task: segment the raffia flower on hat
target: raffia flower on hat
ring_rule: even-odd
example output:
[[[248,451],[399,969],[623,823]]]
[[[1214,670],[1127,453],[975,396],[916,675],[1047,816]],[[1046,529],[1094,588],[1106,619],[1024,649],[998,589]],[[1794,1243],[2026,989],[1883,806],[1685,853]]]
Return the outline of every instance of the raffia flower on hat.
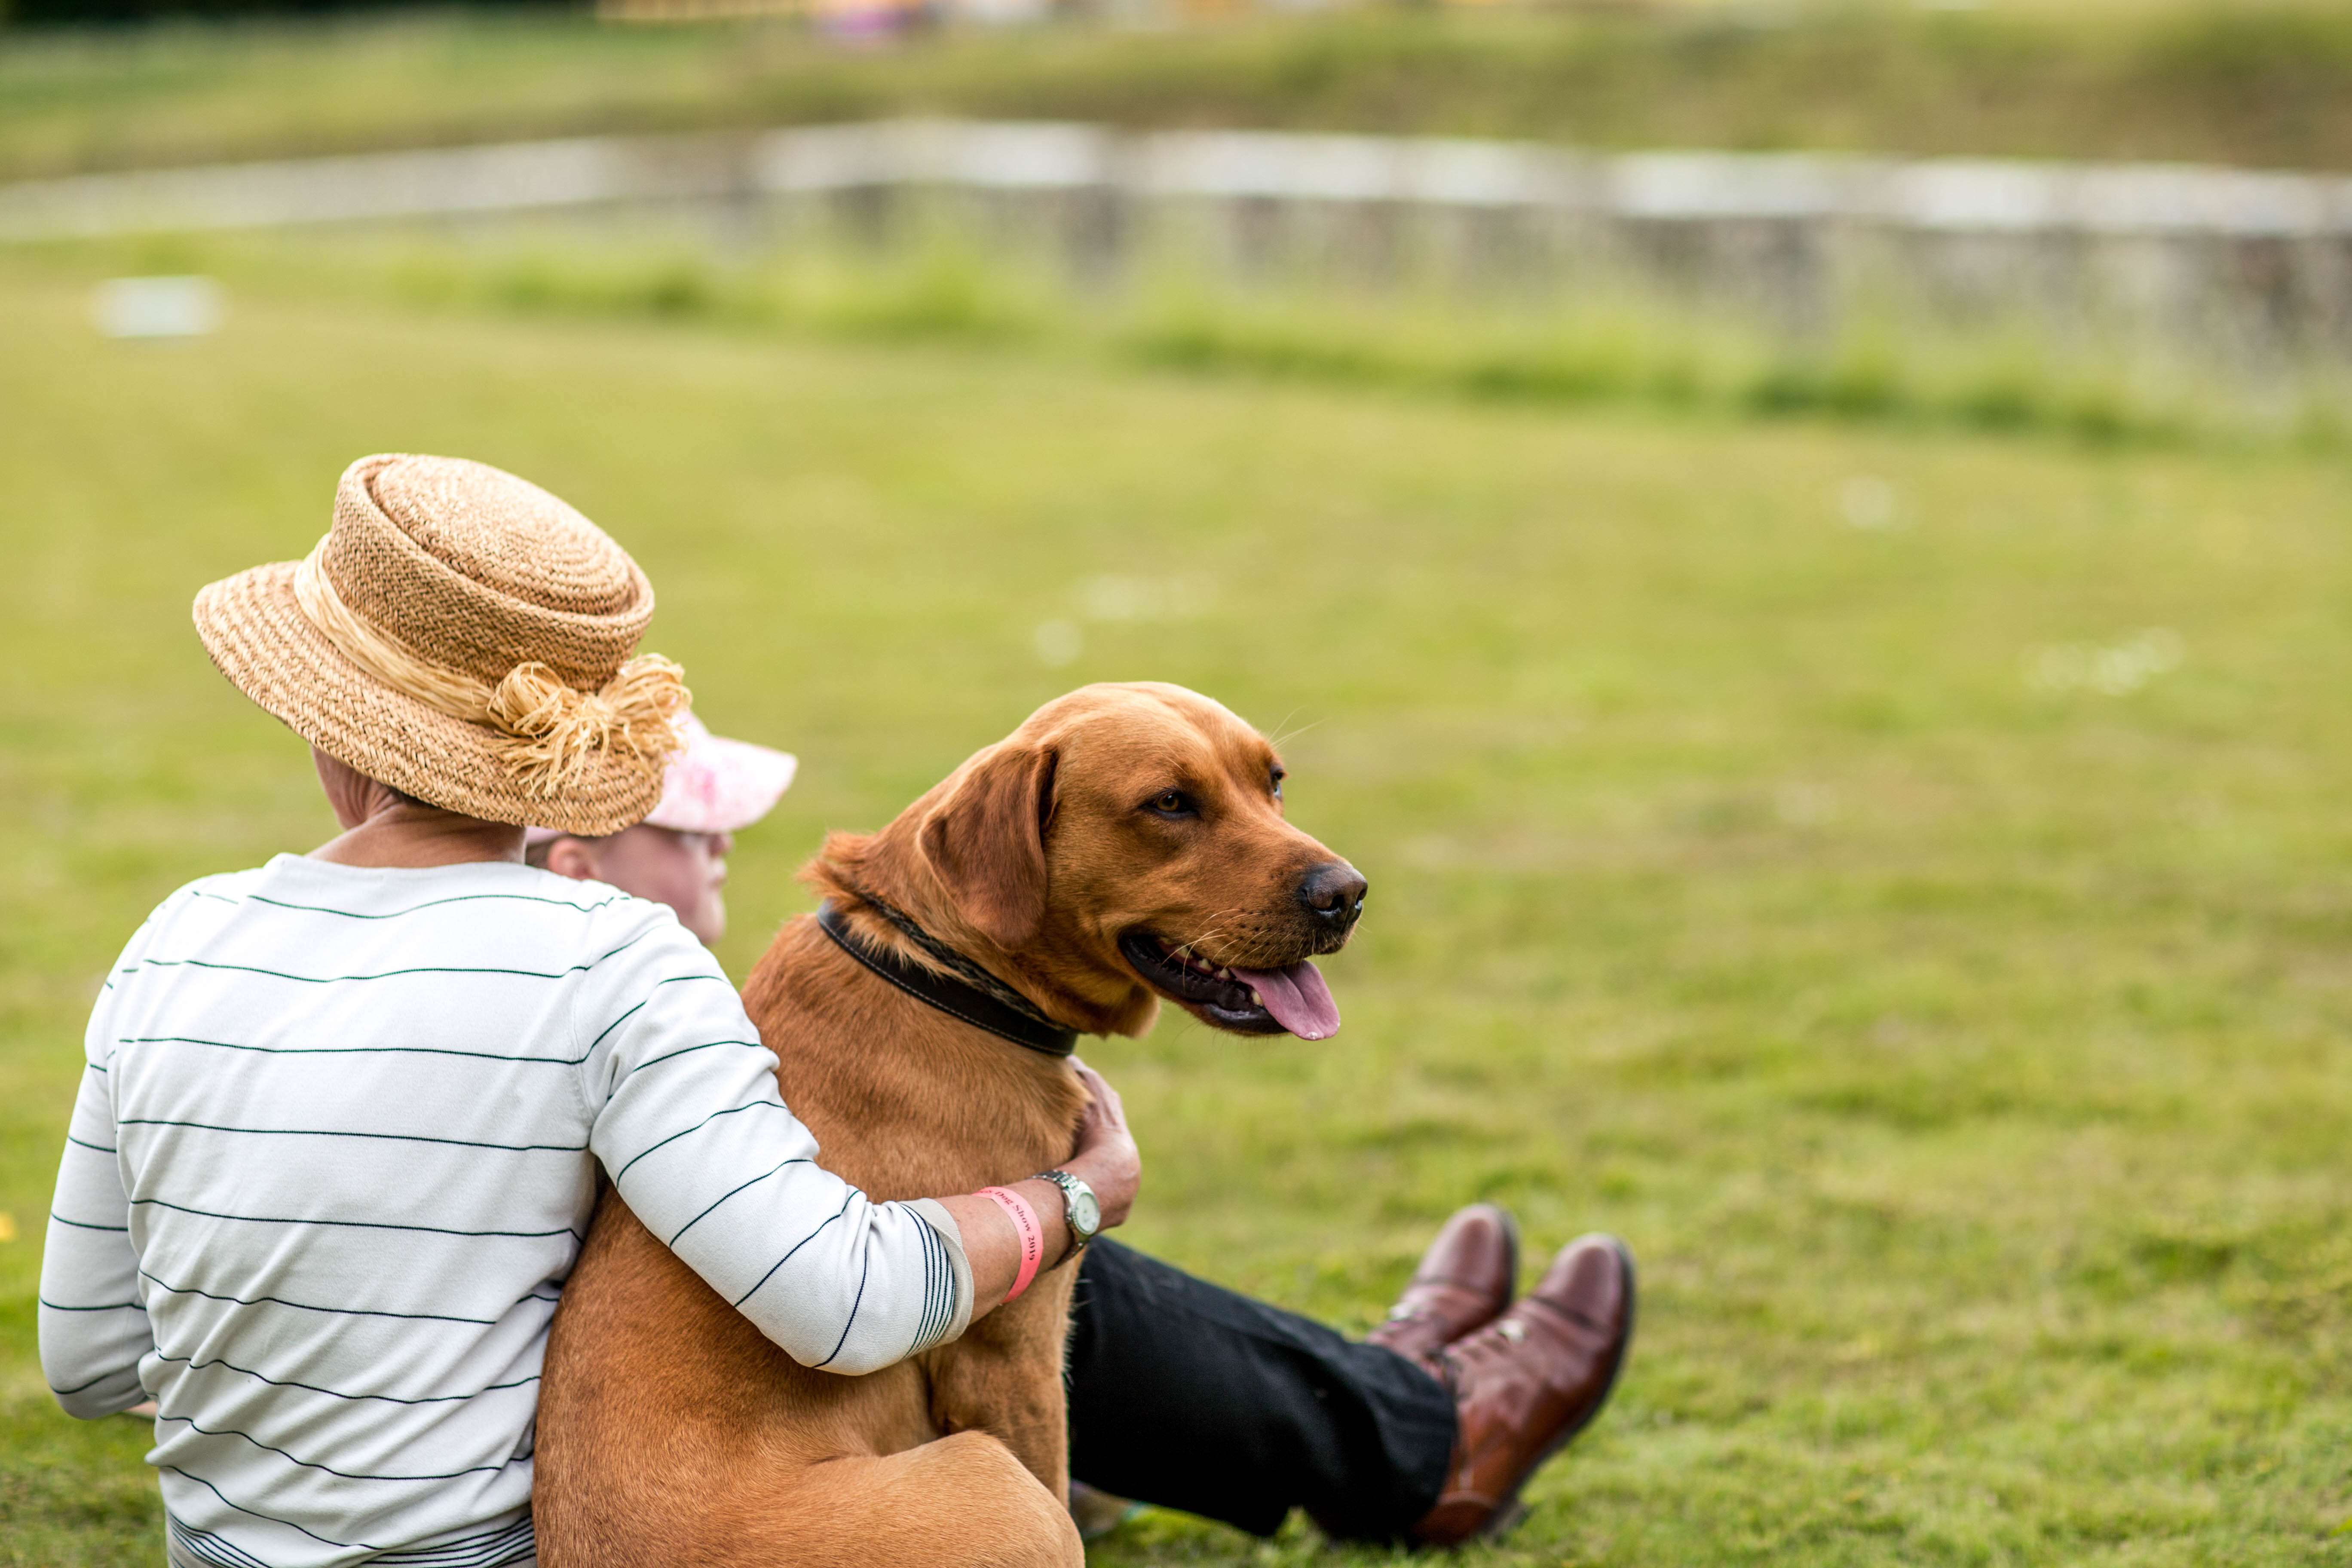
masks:
[[[360,459],[341,478],[331,530],[304,561],[257,567],[205,588],[194,602],[195,625],[216,665],[248,696],[325,752],[371,777],[436,805],[496,821],[548,823],[585,835],[613,832],[643,817],[660,800],[666,763],[683,742],[677,725],[690,700],[677,665],[658,656],[629,657],[655,606],[651,585],[625,551],[582,515],[549,492],[488,465],[445,458],[386,455]]]
[[[661,800],[643,820],[646,826],[695,834],[731,834],[756,824],[772,809],[795,776],[798,760],[791,753],[755,743],[713,735],[692,712],[682,715],[677,723],[685,746],[668,761]],[[559,829],[535,825],[527,831],[527,843],[539,844],[564,836]]]

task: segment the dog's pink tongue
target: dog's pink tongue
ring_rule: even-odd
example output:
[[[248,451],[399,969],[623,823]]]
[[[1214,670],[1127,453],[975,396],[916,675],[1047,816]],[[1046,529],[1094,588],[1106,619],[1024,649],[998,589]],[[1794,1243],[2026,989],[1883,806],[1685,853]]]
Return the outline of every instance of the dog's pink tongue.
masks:
[[[1339,1012],[1323,977],[1311,963],[1302,962],[1278,971],[1256,971],[1236,968],[1233,972],[1240,981],[1255,989],[1266,1010],[1285,1029],[1302,1038],[1315,1040],[1331,1037],[1340,1026]]]

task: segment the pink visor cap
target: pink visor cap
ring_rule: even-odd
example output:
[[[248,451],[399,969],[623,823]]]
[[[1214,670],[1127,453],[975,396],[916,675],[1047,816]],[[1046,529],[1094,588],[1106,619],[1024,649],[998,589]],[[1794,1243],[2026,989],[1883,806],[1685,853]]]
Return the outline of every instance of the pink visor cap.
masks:
[[[798,761],[790,753],[749,742],[714,736],[698,719],[688,713],[677,722],[686,747],[668,763],[662,797],[644,822],[651,826],[688,833],[731,833],[752,825],[769,813],[794,778]],[[554,829],[534,826],[527,830],[527,841],[535,845],[563,836]]]

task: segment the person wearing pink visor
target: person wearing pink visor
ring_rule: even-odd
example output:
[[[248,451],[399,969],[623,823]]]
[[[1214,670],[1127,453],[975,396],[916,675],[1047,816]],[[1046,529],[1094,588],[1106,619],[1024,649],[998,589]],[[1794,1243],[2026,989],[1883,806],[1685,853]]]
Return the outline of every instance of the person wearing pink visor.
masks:
[[[714,736],[699,720],[688,714],[678,724],[686,747],[669,763],[659,804],[642,822],[609,836],[591,837],[535,826],[526,832],[526,861],[572,879],[601,881],[644,899],[670,906],[687,930],[708,946],[719,940],[727,926],[723,890],[734,833],[763,818],[790,786],[798,761],[790,753],[750,742]]]
[[[1517,1304],[1517,1228],[1505,1210],[1479,1203],[1457,1212],[1435,1237],[1390,1317],[1363,1341],[1196,1278],[1106,1237],[1080,1254],[1067,1354],[1073,1516],[1088,1539],[1118,1527],[1140,1500],[1207,1516],[1264,1537],[1302,1508],[1334,1539],[1444,1547],[1507,1532],[1523,1513],[1518,1487],[1601,1410],[1631,1333],[1631,1262],[1614,1238],[1589,1237],[1563,1249],[1537,1289]],[[793,780],[796,760],[781,751],[717,737],[688,718],[687,749],[670,763],[660,804],[641,824],[601,838],[530,829],[526,857],[536,866],[670,905],[686,928],[708,945],[725,933],[724,865],[735,834],[765,816]],[[1561,1301],[1587,1307],[1622,1279],[1620,1321],[1596,1326],[1562,1314]],[[1564,1394],[1527,1369],[1562,1361],[1588,1375]]]

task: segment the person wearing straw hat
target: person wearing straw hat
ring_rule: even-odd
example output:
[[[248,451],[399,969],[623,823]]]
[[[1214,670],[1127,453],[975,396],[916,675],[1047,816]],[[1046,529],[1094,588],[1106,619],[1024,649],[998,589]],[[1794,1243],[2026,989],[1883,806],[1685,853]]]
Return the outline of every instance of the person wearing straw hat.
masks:
[[[194,615],[205,648],[232,683],[303,737],[343,833],[312,852],[192,883],[163,901],[118,959],[95,1005],[40,1277],[40,1355],[50,1386],[69,1414],[95,1418],[152,1400],[171,1563],[310,1568],[376,1561],[471,1568],[531,1562],[532,1429],[548,1325],[593,1214],[600,1171],[691,1268],[796,1361],[852,1375],[953,1338],[1013,1291],[1024,1256],[1069,1251],[1059,1186],[1045,1181],[907,1203],[875,1203],[819,1166],[815,1142],[776,1094],[775,1064],[706,947],[665,906],[524,865],[525,823],[602,839],[656,808],[688,697],[676,664],[631,653],[654,608],[651,584],[619,545],[552,494],[478,462],[399,455],[362,458],[341,477],[331,530],[304,561],[259,566],[202,590]],[[1087,1073],[1092,1098],[1069,1170],[1092,1185],[1109,1226],[1130,1206],[1139,1167],[1115,1092]]]

